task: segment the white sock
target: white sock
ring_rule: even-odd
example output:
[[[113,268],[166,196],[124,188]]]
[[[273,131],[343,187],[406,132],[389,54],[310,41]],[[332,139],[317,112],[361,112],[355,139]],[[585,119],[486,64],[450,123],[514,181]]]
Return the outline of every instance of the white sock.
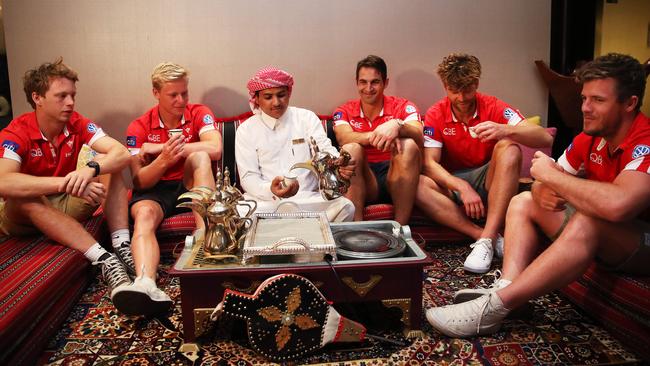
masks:
[[[130,242],[130,237],[129,230],[127,229],[120,229],[111,233],[112,246],[115,247],[119,247],[122,243],[127,242],[131,243]]]
[[[94,243],[84,254],[92,263],[97,262],[100,258],[106,254],[106,255],[110,255],[102,246],[97,243]]]

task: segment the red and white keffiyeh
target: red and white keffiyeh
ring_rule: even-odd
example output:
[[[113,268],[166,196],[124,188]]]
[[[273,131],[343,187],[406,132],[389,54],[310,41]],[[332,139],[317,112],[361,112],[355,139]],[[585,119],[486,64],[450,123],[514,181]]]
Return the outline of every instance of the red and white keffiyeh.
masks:
[[[249,103],[252,111],[254,112],[260,108],[255,101],[255,95],[258,91],[270,88],[287,86],[289,95],[290,96],[294,82],[292,75],[284,71],[271,66],[269,66],[261,69],[248,81],[247,86],[250,96]]]

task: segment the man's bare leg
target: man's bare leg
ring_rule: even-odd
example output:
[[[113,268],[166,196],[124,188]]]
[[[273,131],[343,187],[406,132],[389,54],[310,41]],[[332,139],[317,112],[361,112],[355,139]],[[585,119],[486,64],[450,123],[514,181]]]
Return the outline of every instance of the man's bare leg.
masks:
[[[351,180],[351,184],[345,197],[352,201],[355,207],[354,221],[362,221],[366,202],[376,200],[378,195],[378,185],[375,177],[368,165],[363,147],[359,144],[355,143],[350,143],[341,147],[348,152],[356,162],[355,174]]]
[[[417,187],[419,181],[421,156],[420,151],[416,143],[412,139],[404,138],[399,138],[395,141],[401,146],[400,153],[393,152],[386,182],[394,207],[395,217],[395,221],[403,225],[408,224],[414,204]]]
[[[486,180],[486,188],[488,192],[487,213],[485,226],[481,237],[495,239],[499,231],[504,225],[506,212],[511,198],[517,193],[518,187],[518,182],[521,166],[521,151],[518,145],[508,140],[501,140],[495,145],[488,169]]]
[[[475,239],[479,239],[484,229],[468,219],[468,218],[457,204],[449,198],[443,189],[427,176],[420,175],[415,200],[415,204],[430,218],[436,222],[451,228]]]
[[[33,198],[12,198],[7,200],[5,204],[6,215],[13,222],[21,224],[25,224],[33,226],[45,235],[54,241],[66,246],[84,253],[98,241],[90,235],[78,221],[55,208],[46,204],[41,197],[35,197]]]
[[[214,189],[215,187],[215,181],[212,169],[212,161],[206,152],[194,152],[187,157],[184,167],[184,184],[187,189],[202,186]],[[203,219],[197,212],[193,211],[197,230],[205,230],[205,225]]]
[[[631,222],[623,223],[613,223],[587,216],[577,211],[567,225],[557,240],[528,266],[519,276],[514,279],[511,285],[496,292],[506,308],[513,309],[532,299],[564,286],[580,277],[586,270],[596,255],[605,263],[614,266],[621,263],[629,257],[640,246],[642,230]]]
[[[531,192],[522,192],[511,200],[507,213],[506,220],[504,253],[502,273],[502,278],[512,281],[529,265],[542,250],[542,245],[538,228],[548,236],[556,235],[566,217],[564,211],[550,211],[544,209],[534,202]]]
[[[160,257],[160,253],[155,231],[162,221],[164,216],[161,206],[157,202],[150,200],[142,200],[133,204],[131,208],[131,214],[134,220],[134,227],[132,241],[132,250],[136,273],[137,277],[146,276],[155,280]]]
[[[103,204],[104,212],[110,233],[122,229],[128,229],[129,227],[128,218],[128,193],[121,172],[100,176],[100,182],[103,183],[107,190],[106,198]]]

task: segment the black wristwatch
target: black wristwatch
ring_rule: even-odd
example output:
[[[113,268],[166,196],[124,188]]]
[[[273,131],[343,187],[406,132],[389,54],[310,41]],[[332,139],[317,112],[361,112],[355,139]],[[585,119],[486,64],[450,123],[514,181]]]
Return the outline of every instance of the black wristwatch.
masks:
[[[95,171],[93,177],[97,177],[100,173],[100,168],[99,164],[95,161],[90,161],[85,165],[87,166],[94,169]]]

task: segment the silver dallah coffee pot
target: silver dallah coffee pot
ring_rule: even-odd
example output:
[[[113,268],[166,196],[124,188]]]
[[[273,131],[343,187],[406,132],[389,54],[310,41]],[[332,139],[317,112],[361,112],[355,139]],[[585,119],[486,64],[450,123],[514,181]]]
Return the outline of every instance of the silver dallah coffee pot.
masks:
[[[305,162],[294,164],[289,170],[300,168],[307,169],[316,174],[319,184],[319,190],[322,197],[326,200],[333,200],[345,194],[350,185],[350,181],[339,174],[339,167],[347,165],[352,156],[346,151],[340,148],[340,156],[336,157],[328,152],[320,151],[313,137],[310,137],[309,144],[312,158]]]
[[[257,206],[256,200],[246,200],[241,192],[230,183],[230,174],[227,166],[222,177],[221,171],[217,171],[215,189],[203,186],[194,188],[178,197],[179,200],[188,198],[192,201],[182,202],[176,206],[189,208],[198,213],[203,219],[205,230],[203,249],[206,257],[232,256],[238,253],[243,243],[244,238],[252,223],[251,217]]]

